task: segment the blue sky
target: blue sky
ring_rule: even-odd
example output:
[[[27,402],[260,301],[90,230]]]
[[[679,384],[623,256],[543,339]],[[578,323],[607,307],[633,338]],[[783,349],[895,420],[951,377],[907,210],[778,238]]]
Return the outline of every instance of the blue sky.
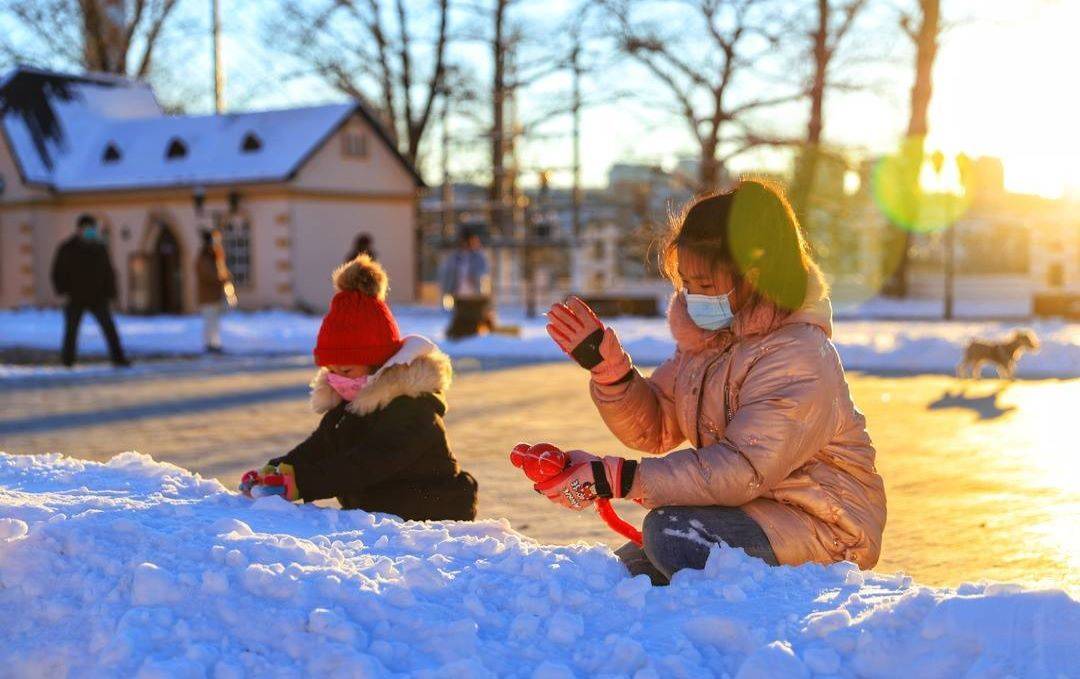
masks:
[[[1054,195],[1080,190],[1080,124],[1080,95],[1071,69],[1080,62],[1080,44],[1071,34],[1080,23],[1080,2],[1073,0],[943,0],[947,16],[960,23],[944,37],[935,72],[930,145],[948,152],[999,156],[1005,160],[1007,185],[1016,190]],[[620,62],[600,44],[598,57],[611,64],[584,86],[594,97],[615,88],[629,89],[640,96],[588,109],[583,116],[583,172],[586,184],[602,185],[612,162],[675,163],[679,157],[694,156],[694,146],[682,123],[663,110],[664,90],[636,66]],[[864,17],[866,44],[860,48],[880,57],[864,71],[880,85],[872,92],[830,95],[827,102],[825,137],[865,155],[889,152],[906,126],[912,55],[910,47],[889,28],[896,21],[887,8],[880,9]],[[224,55],[227,77],[227,99],[232,109],[285,107],[341,99],[340,95],[315,77],[291,77],[301,66],[268,42],[266,26],[276,1],[221,0],[224,23]],[[165,99],[186,101],[194,111],[209,109],[210,74],[207,0],[188,0],[181,7],[181,24],[169,53],[160,55],[173,77],[160,83]],[[544,125],[541,137],[526,144],[520,156],[526,169],[555,168],[554,182],[568,184],[570,155],[569,117]],[[537,36],[557,26],[557,20],[572,3],[565,0],[546,3],[535,0],[512,14]],[[569,90],[567,78],[557,75],[524,93],[517,102],[523,117]],[[803,131],[806,104],[801,103],[772,109],[764,120],[770,127],[796,135]],[[484,83],[490,70],[488,55],[479,44],[455,47],[455,54]],[[756,153],[734,162],[733,170],[781,168],[787,160],[781,153]],[[457,173],[484,167],[482,146],[473,153],[458,152],[451,166]],[[438,181],[438,158],[429,144],[427,176]]]

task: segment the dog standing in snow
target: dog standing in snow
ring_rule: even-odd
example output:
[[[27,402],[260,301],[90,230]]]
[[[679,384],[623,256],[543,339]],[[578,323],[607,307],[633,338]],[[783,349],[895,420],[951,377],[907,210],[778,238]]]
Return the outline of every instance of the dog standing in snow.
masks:
[[[1010,380],[1014,379],[1016,363],[1025,351],[1038,351],[1039,341],[1034,333],[1027,329],[1017,329],[1006,342],[993,342],[974,340],[968,345],[963,359],[956,368],[957,378],[969,377],[980,380],[983,363],[991,363],[996,369],[999,376]]]

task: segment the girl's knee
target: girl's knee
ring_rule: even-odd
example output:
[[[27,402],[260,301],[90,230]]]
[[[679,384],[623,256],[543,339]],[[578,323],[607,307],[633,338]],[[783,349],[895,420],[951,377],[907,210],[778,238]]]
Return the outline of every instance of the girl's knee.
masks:
[[[682,568],[700,568],[703,564],[698,564],[701,559],[701,546],[693,540],[688,540],[689,518],[685,507],[665,507],[652,510],[646,516],[643,522],[643,550],[653,564],[668,577]],[[707,548],[703,551],[707,557]]]

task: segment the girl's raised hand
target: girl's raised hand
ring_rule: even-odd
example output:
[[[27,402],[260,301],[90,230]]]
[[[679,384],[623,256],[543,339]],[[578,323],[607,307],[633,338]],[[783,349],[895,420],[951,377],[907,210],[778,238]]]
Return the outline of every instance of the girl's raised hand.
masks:
[[[629,357],[623,349],[613,329],[605,327],[591,308],[576,296],[570,296],[566,302],[553,304],[547,314],[548,319],[547,332],[561,349],[583,367],[591,371],[593,380],[601,384],[610,384],[621,381],[632,371],[633,367]]]

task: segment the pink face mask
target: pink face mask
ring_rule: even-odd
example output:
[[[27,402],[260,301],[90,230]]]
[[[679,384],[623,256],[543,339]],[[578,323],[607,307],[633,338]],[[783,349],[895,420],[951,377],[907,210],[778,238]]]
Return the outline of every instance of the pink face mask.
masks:
[[[355,398],[359,391],[365,387],[370,377],[366,375],[355,378],[351,378],[328,372],[327,377],[328,384],[345,400],[350,402]]]

